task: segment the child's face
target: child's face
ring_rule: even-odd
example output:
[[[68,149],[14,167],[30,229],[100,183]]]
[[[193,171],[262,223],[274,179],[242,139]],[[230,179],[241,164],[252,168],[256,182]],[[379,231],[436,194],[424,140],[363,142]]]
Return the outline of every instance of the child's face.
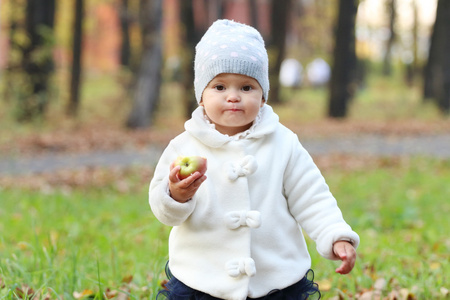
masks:
[[[250,128],[258,113],[260,108],[264,105],[263,93],[262,89],[257,80],[248,76],[237,74],[224,73],[216,76],[207,86],[203,92],[202,99],[200,105],[204,107],[206,113],[209,118],[215,125],[216,129],[220,132],[231,136],[244,131]]]

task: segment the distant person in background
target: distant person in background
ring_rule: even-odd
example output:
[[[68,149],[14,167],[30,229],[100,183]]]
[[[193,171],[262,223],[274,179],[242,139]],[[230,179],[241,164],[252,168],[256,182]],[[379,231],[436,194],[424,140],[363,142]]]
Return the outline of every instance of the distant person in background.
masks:
[[[279,79],[282,86],[292,88],[297,88],[301,86],[303,79],[303,68],[300,62],[293,58],[289,58],[284,60],[281,65]]]
[[[307,79],[310,85],[314,87],[321,87],[325,86],[328,82],[330,78],[331,74],[331,70],[330,67],[327,62],[320,58],[316,58],[311,62],[307,65],[306,71],[307,75]]]

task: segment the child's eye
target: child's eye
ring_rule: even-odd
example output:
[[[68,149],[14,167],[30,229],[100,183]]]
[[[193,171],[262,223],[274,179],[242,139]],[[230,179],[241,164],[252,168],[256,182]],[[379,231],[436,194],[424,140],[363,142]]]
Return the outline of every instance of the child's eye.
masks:
[[[226,88],[222,85],[216,85],[214,88],[219,91],[222,91]]]
[[[248,85],[247,86],[243,86],[242,90],[245,91],[251,91],[252,89],[252,87]]]

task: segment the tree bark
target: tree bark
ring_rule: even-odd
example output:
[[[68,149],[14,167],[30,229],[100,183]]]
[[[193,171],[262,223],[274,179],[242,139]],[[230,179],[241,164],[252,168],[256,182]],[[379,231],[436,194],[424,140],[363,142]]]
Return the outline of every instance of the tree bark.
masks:
[[[386,43],[385,49],[385,53],[383,63],[383,75],[388,76],[390,76],[392,72],[392,63],[391,59],[392,55],[392,48],[396,38],[395,26],[396,16],[396,0],[387,0],[388,2],[386,3],[388,15],[389,15],[389,37]]]
[[[21,69],[19,65],[22,63],[17,61],[15,53],[22,52],[22,48],[16,39],[16,33],[19,28],[19,15],[18,17],[20,11],[17,8],[7,15],[9,23],[10,30],[8,36],[9,43],[8,60],[6,69],[4,70],[4,74],[5,86],[11,87],[7,89],[5,88],[3,89],[2,98],[6,101],[11,102],[13,98],[17,98],[17,95],[15,95],[15,90],[18,88],[22,88],[14,84],[16,82],[14,74],[17,72],[17,69]]]
[[[420,24],[418,6],[416,0],[413,0],[411,5],[413,10],[414,20],[412,33],[413,35],[413,51],[412,60],[413,58],[412,65],[412,71],[413,75],[416,75],[419,68],[418,49],[419,40],[418,42],[419,34],[419,30]]]
[[[269,98],[271,103],[281,103],[280,90],[279,74],[280,72],[281,64],[285,56],[287,30],[289,19],[291,4],[291,0],[272,0],[270,41],[267,49],[269,57],[269,75],[270,85]]]
[[[334,52],[334,63],[331,74],[328,116],[335,118],[341,118],[346,117],[348,108],[348,102],[352,99],[356,87],[355,76],[357,63],[355,49],[355,21],[358,5],[358,0],[340,0],[339,5],[336,36]]]
[[[182,79],[182,83],[184,91],[183,100],[183,105],[185,109],[185,117],[190,118],[191,114],[197,106],[197,102],[195,98],[194,88],[193,84],[194,80],[194,68],[193,64],[195,57],[195,46],[200,41],[202,33],[196,28],[194,18],[194,11],[192,1],[180,0],[180,16],[181,22],[184,27],[183,34],[183,38],[184,48],[181,54],[182,66],[183,74]]]
[[[440,68],[437,72],[436,78],[441,78],[437,80],[436,94],[436,98],[438,99],[438,105],[441,111],[448,114],[450,113],[450,55],[449,57],[450,49],[450,1],[446,0],[439,0],[442,11],[440,14],[442,19],[443,26],[441,38],[440,56],[441,60]]]
[[[130,19],[129,4],[129,0],[122,0],[121,4],[120,13],[121,35],[122,36],[120,56],[120,62],[122,66],[130,68],[131,47],[130,42],[130,36],[129,27]]]
[[[249,0],[250,14],[250,16],[251,24],[254,28],[259,29],[258,10],[257,0]]]
[[[143,36],[143,48],[140,67],[138,73],[137,82],[135,91],[133,107],[126,124],[130,128],[144,128],[150,126],[152,122],[152,117],[160,97],[161,76],[162,62],[162,38],[161,34],[162,24],[162,0],[146,0],[141,2],[142,19],[141,20]]]
[[[76,0],[75,3],[74,34],[73,38],[72,55],[72,67],[70,87],[70,94],[69,103],[67,111],[68,115],[75,116],[78,114],[79,105],[80,101],[80,85],[82,68],[82,64],[81,60],[82,56],[82,40],[83,32],[82,27],[84,12],[84,0]]]
[[[222,19],[223,18],[224,8],[224,0],[205,0],[205,4],[208,8],[208,24],[204,25],[207,26],[212,23],[218,19]]]
[[[431,39],[428,61],[424,71],[424,96],[425,100],[430,99],[434,100],[437,104],[440,110],[446,113],[450,113],[450,57],[448,54],[450,50],[450,2],[447,0],[439,0],[437,6],[436,18]]]
[[[28,0],[26,7],[26,21],[25,28],[30,42],[23,50],[22,68],[25,72],[26,80],[30,85],[30,90],[25,93],[30,95],[20,99],[18,120],[22,121],[28,121],[36,117],[42,117],[44,114],[48,105],[49,99],[48,85],[54,69],[54,64],[52,55],[55,6],[55,0]]]

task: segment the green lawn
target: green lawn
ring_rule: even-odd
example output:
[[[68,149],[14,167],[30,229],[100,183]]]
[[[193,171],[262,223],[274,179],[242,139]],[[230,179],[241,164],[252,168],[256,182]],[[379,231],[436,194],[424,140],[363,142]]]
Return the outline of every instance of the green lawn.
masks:
[[[164,266],[167,259],[167,239],[170,229],[160,224],[152,215],[147,200],[148,178],[142,179],[142,170],[131,169],[118,177],[108,176],[110,170],[102,170],[92,176],[108,178],[92,178],[95,184],[75,184],[69,188],[63,184],[55,187],[43,185],[39,190],[24,187],[37,187],[29,182],[0,188],[0,299],[23,298],[49,299],[96,298],[129,295],[131,299],[153,299],[164,277]],[[319,257],[312,242],[308,241],[313,261],[313,267],[325,300],[341,295],[341,299],[354,299],[363,294],[367,297],[378,294],[391,299],[449,299],[450,249],[450,200],[450,160],[443,161],[417,157],[400,159],[381,158],[376,164],[368,163],[366,168],[327,168],[322,170],[347,220],[360,235],[361,242],[357,264],[351,275],[343,276],[333,273],[338,264]],[[14,101],[0,101],[0,145],[15,145],[15,138],[31,136],[37,133],[66,129],[68,136],[79,128],[95,128],[92,124],[118,128],[125,122],[131,102],[119,87],[106,88],[114,85],[115,77],[87,75],[83,89],[83,99],[78,118],[70,119],[63,113],[66,105],[63,95],[51,103],[46,121],[39,121],[29,124],[19,124],[13,121]],[[434,106],[422,102],[420,84],[414,87],[403,86],[400,76],[391,79],[370,75],[367,88],[359,91],[352,102],[346,122],[361,122],[369,124],[367,120],[389,124],[398,120],[409,126],[413,121],[419,129],[437,121],[441,132],[447,132],[449,117],[440,115]],[[283,90],[285,102],[274,106],[283,123],[302,127],[324,119],[327,105],[327,91],[303,88],[295,91]],[[182,128],[183,114],[179,99],[183,92],[177,84],[166,84],[162,90],[162,98],[155,121],[155,130],[173,128],[174,133]]]
[[[166,261],[168,228],[160,224],[152,215],[147,200],[147,184],[136,184],[126,193],[119,191],[116,181],[102,187],[60,188],[38,191],[16,188],[0,189],[0,298],[10,299],[29,290],[29,296],[36,295],[43,299],[48,295],[52,299],[70,299],[83,293],[92,298],[104,293],[110,296],[128,294],[134,299],[154,299],[155,292],[164,278],[164,265]],[[358,294],[374,292],[374,284],[384,296],[396,292],[415,296],[407,299],[445,299],[445,291],[450,288],[448,281],[450,244],[450,238],[448,234],[450,209],[450,161],[440,161],[424,158],[400,159],[383,159],[377,168],[363,170],[327,169],[323,172],[340,205],[346,219],[361,236],[361,245],[358,251],[359,257],[355,268],[351,275],[343,276],[333,273],[338,263],[323,259],[315,252],[313,243],[309,241],[316,278],[321,286],[325,299],[341,294],[348,299]]]
[[[17,287],[28,286],[43,295],[49,293],[52,299],[62,297],[71,299],[75,292],[81,293],[83,290],[104,291],[108,288],[115,290],[124,290],[137,298],[144,296],[153,300],[152,293],[157,287],[166,261],[167,245],[166,240],[169,229],[159,224],[152,216],[146,197],[146,187],[126,195],[113,188],[67,190],[47,193],[18,190],[0,190],[0,277],[5,286],[0,292],[0,297],[11,295]]]
[[[325,174],[330,186],[338,200],[346,219],[361,236],[361,244],[358,250],[359,258],[356,267],[350,276],[337,276],[333,274],[334,263],[324,261],[313,251],[313,260],[320,278],[326,278],[332,287],[326,295],[335,294],[338,289],[347,294],[354,294],[360,292],[368,292],[377,280],[386,282],[381,294],[385,296],[395,291],[410,294],[411,298],[400,298],[405,299],[448,299],[450,296],[447,291],[450,287],[448,279],[450,272],[450,237],[447,232],[450,227],[450,161],[442,161],[420,158],[398,161],[394,159],[386,160],[381,167],[371,170],[362,170],[350,172],[332,171]]]

